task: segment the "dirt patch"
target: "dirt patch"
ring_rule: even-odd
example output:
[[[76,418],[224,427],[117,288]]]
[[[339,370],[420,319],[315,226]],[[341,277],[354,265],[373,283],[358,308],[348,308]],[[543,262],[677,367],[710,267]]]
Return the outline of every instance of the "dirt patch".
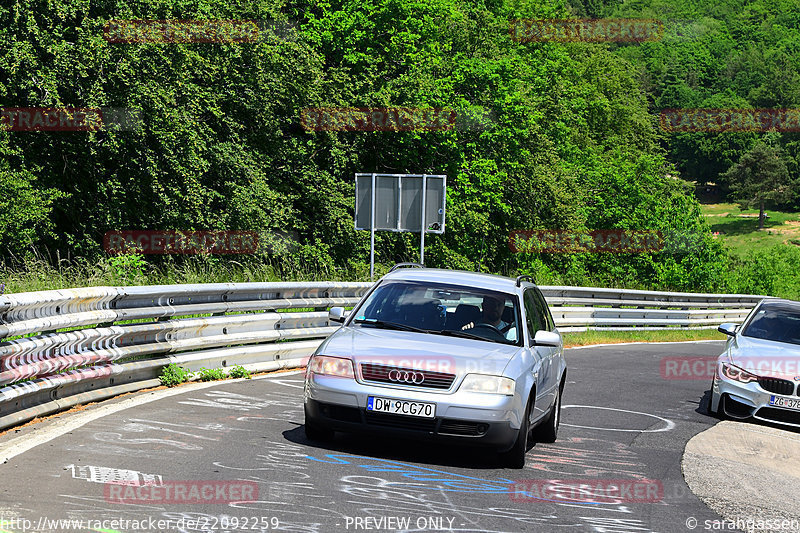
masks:
[[[795,238],[800,237],[800,221],[790,221],[781,226],[769,228],[769,231],[773,234],[781,235],[786,236],[790,238]]]

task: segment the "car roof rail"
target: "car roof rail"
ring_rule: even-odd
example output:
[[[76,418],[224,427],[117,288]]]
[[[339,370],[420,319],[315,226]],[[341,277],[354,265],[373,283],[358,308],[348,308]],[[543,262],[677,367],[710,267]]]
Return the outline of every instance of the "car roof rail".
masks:
[[[404,263],[399,263],[395,265],[391,268],[389,272],[392,272],[400,268],[408,267],[425,268],[425,265],[420,263],[410,262],[402,262]]]
[[[530,275],[521,275],[516,278],[516,287],[520,287],[522,282],[527,280],[528,281],[535,285],[536,283],[534,278]]]

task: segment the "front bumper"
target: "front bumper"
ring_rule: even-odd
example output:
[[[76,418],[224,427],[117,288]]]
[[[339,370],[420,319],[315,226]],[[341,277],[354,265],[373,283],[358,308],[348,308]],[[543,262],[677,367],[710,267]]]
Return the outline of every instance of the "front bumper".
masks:
[[[771,396],[778,396],[795,399],[799,398],[792,394],[778,394],[763,389],[757,382],[743,383],[725,378],[718,375],[714,381],[712,392],[712,409],[723,411],[725,415],[731,418],[744,420],[751,417],[763,421],[794,427],[800,427],[800,411],[772,406],[769,403]]]
[[[361,383],[351,379],[312,374],[306,380],[304,399],[306,417],[321,427],[346,432],[367,432],[410,437],[416,439],[457,442],[471,445],[492,447],[502,451],[509,449],[517,439],[521,415],[517,396],[508,396],[471,393],[439,393],[416,389],[381,386]],[[368,396],[423,402],[436,403],[435,419],[371,412],[366,410]]]

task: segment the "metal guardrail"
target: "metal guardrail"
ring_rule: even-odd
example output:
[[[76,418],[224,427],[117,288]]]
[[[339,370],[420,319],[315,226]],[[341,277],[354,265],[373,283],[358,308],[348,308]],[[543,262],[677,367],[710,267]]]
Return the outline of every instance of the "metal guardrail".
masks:
[[[706,329],[715,328],[722,322],[741,322],[758,302],[767,297],[755,295],[686,293],[561,286],[541,286],[559,331],[565,332],[598,329],[621,331],[636,329],[640,330],[679,327],[691,329]]]
[[[288,282],[284,283],[245,283],[120,287],[95,287],[0,295],[0,429],[80,403],[102,399],[124,392],[159,385],[157,377],[166,365],[175,363],[191,370],[242,365],[251,370],[263,370],[301,366],[322,340],[337,328],[329,325],[326,311],[331,306],[354,306],[372,284],[335,282]]]
[[[246,283],[120,287],[96,287],[0,295],[0,429],[77,404],[106,398],[125,392],[159,385],[158,376],[165,365],[175,363],[191,370],[242,365],[252,370],[302,367],[321,341],[338,327],[329,325],[326,310],[333,306],[354,306],[373,284],[364,283],[320,282]],[[541,286],[560,331],[595,329],[658,329],[666,327],[702,328],[742,320],[763,296],[678,293],[592,288]]]

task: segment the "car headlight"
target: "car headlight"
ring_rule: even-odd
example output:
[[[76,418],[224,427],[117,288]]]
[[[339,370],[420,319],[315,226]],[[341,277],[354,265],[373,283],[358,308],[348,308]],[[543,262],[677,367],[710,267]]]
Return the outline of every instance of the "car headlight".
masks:
[[[460,387],[460,391],[484,393],[494,394],[513,395],[515,387],[515,381],[510,378],[498,376],[475,374],[468,374]]]
[[[756,382],[759,378],[757,376],[745,370],[733,365],[722,363],[722,374],[725,378],[744,383]]]
[[[335,357],[320,355],[314,355],[309,362],[308,367],[310,373],[318,374],[354,378],[354,370],[352,361],[350,359]]]

